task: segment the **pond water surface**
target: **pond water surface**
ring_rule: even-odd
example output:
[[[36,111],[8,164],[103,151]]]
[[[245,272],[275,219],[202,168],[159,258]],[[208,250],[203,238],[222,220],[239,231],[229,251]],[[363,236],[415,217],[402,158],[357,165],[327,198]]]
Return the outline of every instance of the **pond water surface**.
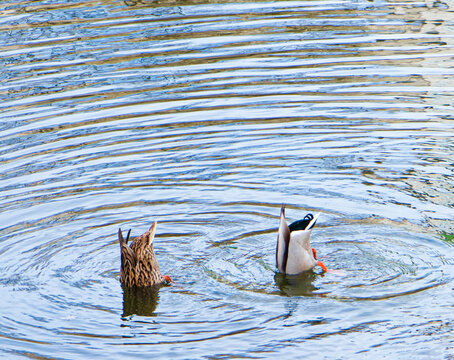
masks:
[[[454,1],[287,1],[259,2],[112,0],[42,1],[3,0],[0,5],[0,189],[0,357],[44,359],[211,358],[373,358],[454,359],[454,250],[453,246],[454,104]],[[311,239],[325,265],[343,273],[311,273],[290,279],[275,273],[274,255],[280,208],[284,202],[290,222],[310,212],[322,212]],[[155,250],[162,269],[175,283],[155,293],[124,294],[119,282],[120,253],[116,235],[119,226],[137,236],[158,220]]]

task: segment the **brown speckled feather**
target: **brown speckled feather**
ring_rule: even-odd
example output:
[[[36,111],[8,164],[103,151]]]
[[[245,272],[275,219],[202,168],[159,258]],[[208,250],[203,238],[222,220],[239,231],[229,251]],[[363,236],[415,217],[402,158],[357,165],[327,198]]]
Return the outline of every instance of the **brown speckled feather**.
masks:
[[[129,287],[137,286],[138,287],[151,286],[167,282],[166,281],[165,277],[161,274],[158,262],[153,251],[153,241],[157,223],[155,222],[146,233],[134,239],[129,247],[127,244],[128,239],[124,240],[122,233],[120,228],[118,234],[121,251],[121,265],[120,280],[123,285]]]

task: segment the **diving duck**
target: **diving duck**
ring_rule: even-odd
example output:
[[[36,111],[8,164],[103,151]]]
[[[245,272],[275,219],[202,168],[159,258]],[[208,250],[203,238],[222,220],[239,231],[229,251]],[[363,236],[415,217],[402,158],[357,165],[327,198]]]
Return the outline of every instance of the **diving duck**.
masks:
[[[281,205],[280,222],[277,241],[276,256],[276,262],[278,270],[282,273],[292,275],[296,275],[306,271],[311,270],[317,265],[321,267],[325,273],[327,269],[323,262],[317,260],[317,254],[315,249],[310,247],[310,237],[312,229],[315,225],[319,214],[315,214],[315,218],[312,214],[308,214],[301,220],[295,221],[288,226],[285,217],[285,205]]]
[[[121,265],[120,280],[123,285],[127,287],[142,287],[165,284],[168,284],[172,281],[168,275],[162,276],[159,265],[153,250],[153,242],[156,230],[157,222],[154,222],[150,229],[142,235],[135,238],[129,246],[127,245],[131,231],[130,229],[125,240],[120,228],[118,234],[121,251]]]

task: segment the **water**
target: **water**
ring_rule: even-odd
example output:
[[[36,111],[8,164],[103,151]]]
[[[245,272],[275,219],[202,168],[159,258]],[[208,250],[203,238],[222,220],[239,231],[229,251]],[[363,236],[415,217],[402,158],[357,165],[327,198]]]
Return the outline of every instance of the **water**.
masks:
[[[6,1],[0,4],[0,291],[2,302],[0,341],[0,357],[62,359],[155,357],[170,358],[378,358],[453,359],[454,353],[453,153],[454,28],[453,1],[341,1],[210,2],[129,0],[125,1]],[[328,268],[343,270],[343,274],[317,272],[290,279],[275,273],[274,252],[281,203],[286,203],[289,221],[302,218],[308,212],[322,212],[311,241]],[[155,293],[124,294],[119,282],[120,253],[116,235],[119,226],[137,235],[145,232],[154,220],[158,221],[155,249],[163,272],[172,276],[174,284]]]

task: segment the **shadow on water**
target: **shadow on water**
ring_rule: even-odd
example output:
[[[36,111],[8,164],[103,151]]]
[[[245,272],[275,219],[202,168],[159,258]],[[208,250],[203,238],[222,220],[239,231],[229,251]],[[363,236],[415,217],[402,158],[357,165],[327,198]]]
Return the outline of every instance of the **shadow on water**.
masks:
[[[308,271],[298,275],[288,275],[280,273],[276,273],[274,277],[275,282],[283,296],[314,296],[315,291],[319,290],[319,288],[313,285],[313,281],[317,278],[317,274],[311,271]]]
[[[159,291],[162,286],[140,287],[127,287],[123,286],[123,312],[122,316],[125,317],[132,315],[147,316],[153,316],[157,306],[159,299]]]

